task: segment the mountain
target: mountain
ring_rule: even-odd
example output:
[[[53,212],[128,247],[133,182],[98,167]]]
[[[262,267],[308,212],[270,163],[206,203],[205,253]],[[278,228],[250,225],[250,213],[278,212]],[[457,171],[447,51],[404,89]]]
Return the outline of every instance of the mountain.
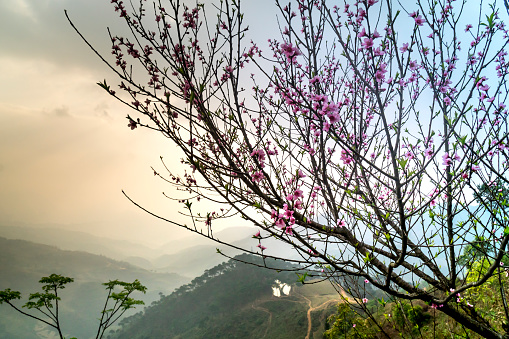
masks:
[[[177,240],[173,240],[159,247],[158,250],[166,254],[174,254],[182,251],[189,248],[197,246],[202,246],[206,245],[213,246],[215,243],[209,239],[202,237],[198,237],[194,236],[192,240],[186,238]],[[224,242],[229,243],[251,238],[252,235],[256,233],[257,229],[253,227],[244,227],[241,226],[237,227],[230,227],[214,233],[214,237]]]
[[[173,254],[165,254],[158,257],[151,261],[153,269],[158,272],[179,272],[179,274],[190,277],[196,277],[204,273],[204,271],[225,261],[225,256],[217,253],[217,249],[231,257],[245,252],[222,244],[216,243],[208,239],[204,239],[205,241],[183,249]],[[255,252],[259,251],[256,246],[258,244],[258,240],[251,238],[257,229],[243,227],[237,228],[230,228],[216,234],[217,238],[234,246]],[[267,247],[266,254],[268,255],[281,256],[289,258],[296,258],[296,253],[290,246],[286,246],[274,238],[263,239],[263,244]]]
[[[145,258],[154,258],[164,253],[140,244],[136,244],[131,242],[95,236],[85,232],[74,231],[61,228],[55,228],[47,227],[43,228],[37,227],[22,227],[0,226],[0,236],[10,239],[17,239],[30,241],[41,244],[56,246],[63,250],[83,251],[94,254],[103,255],[118,260],[124,260],[126,257],[137,256]]]
[[[339,296],[329,283],[323,282],[310,285],[296,285],[297,275],[292,271],[284,271],[289,269],[298,270],[285,262],[266,259],[267,264],[279,270],[271,270],[241,263],[235,260],[230,260],[205,271],[203,275],[194,279],[188,284],[182,286],[167,296],[163,296],[144,311],[123,319],[120,328],[111,334],[111,338],[130,338],[134,339],[149,338],[279,338],[301,338],[309,334],[311,338],[322,338],[327,316],[335,312],[336,305],[339,301]],[[235,258],[259,265],[264,265],[261,258],[245,254],[241,254]],[[277,297],[273,294],[275,290],[282,296]]]
[[[80,251],[65,251],[53,246],[38,244],[22,240],[12,240],[0,237],[0,291],[9,288],[22,292],[23,301],[19,301],[18,305],[24,304],[29,293],[40,292],[39,279],[54,273],[75,278],[74,282],[61,292],[62,304],[62,317],[63,329],[67,334],[83,339],[93,337],[97,328],[97,319],[106,299],[106,290],[102,283],[117,279],[122,281],[131,282],[137,279],[148,288],[147,294],[136,295],[132,297],[143,300],[147,305],[159,298],[159,294],[169,294],[177,287],[190,280],[175,273],[157,273],[148,271],[125,262],[114,260],[109,258]],[[14,312],[8,305],[0,305],[0,334],[0,338],[19,339],[39,338],[47,328]]]
[[[158,248],[152,248],[131,242],[100,237],[83,232],[73,231],[60,228],[13,227],[5,226],[0,226],[0,237],[31,241],[41,244],[55,246],[63,250],[82,251],[130,263],[148,270],[156,270],[162,273],[178,272],[182,275],[192,278],[202,274],[205,270],[224,261],[224,257],[218,254],[216,248],[227,250],[227,246],[218,244],[207,238],[192,234],[182,239],[171,241]],[[257,229],[250,227],[230,227],[214,234],[219,240],[250,249],[256,248],[257,242],[251,238]],[[233,255],[241,253],[241,251],[229,250],[228,254]]]

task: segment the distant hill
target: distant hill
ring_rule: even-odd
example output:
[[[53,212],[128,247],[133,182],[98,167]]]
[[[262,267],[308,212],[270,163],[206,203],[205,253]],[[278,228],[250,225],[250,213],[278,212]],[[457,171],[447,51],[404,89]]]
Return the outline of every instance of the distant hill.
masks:
[[[62,291],[63,327],[66,332],[81,339],[85,339],[95,336],[94,332],[97,328],[97,319],[101,310],[106,297],[106,292],[101,283],[116,279],[131,282],[137,279],[148,288],[147,294],[136,296],[148,305],[153,301],[159,299],[159,293],[167,294],[190,280],[175,273],[157,273],[148,271],[125,262],[117,261],[109,258],[80,251],[65,251],[53,246],[38,244],[22,240],[12,240],[0,237],[0,290],[7,288],[21,291],[24,298],[18,305],[24,304],[29,293],[40,291],[39,278],[54,273],[72,277],[76,281]],[[45,329],[30,319],[25,319],[13,311],[6,305],[0,305],[0,338],[23,339],[40,338]]]
[[[104,256],[114,259],[124,261],[148,270],[153,270],[163,273],[170,273],[177,272],[181,275],[192,278],[202,274],[205,270],[223,262],[224,257],[216,253],[216,248],[227,251],[227,246],[218,244],[208,239],[194,235],[177,240],[173,240],[158,248],[152,248],[126,241],[95,236],[87,233],[57,228],[15,227],[0,225],[0,237],[31,241],[41,244],[55,246],[63,250],[81,251]],[[255,248],[257,242],[251,238],[257,229],[250,227],[230,227],[214,234],[214,236],[226,242],[249,249]],[[228,250],[229,255],[241,254],[241,251]]]
[[[30,241],[41,244],[55,246],[63,250],[83,251],[94,254],[103,255],[118,260],[123,260],[127,257],[134,256],[138,256],[146,258],[155,258],[163,253],[159,250],[150,248],[146,246],[126,241],[107,238],[92,235],[88,233],[58,228],[52,228],[48,227],[42,228],[38,227],[4,226],[0,226],[0,237],[4,237],[8,239],[17,239]]]
[[[309,331],[310,338],[322,338],[326,316],[334,313],[340,297],[329,283],[325,282],[309,285],[295,285],[297,278],[295,272],[279,272],[237,262],[231,260],[205,271],[203,275],[194,279],[191,283],[181,286],[170,295],[164,296],[145,310],[121,321],[122,327],[110,335],[114,339],[127,338],[137,339],[146,338],[179,338],[183,339],[204,338],[305,338]],[[276,280],[289,284],[291,288],[288,295],[277,297],[273,295],[273,287],[279,286]],[[243,254],[236,258],[263,265],[261,258]],[[268,263],[281,269],[288,269],[292,266],[281,261]]]

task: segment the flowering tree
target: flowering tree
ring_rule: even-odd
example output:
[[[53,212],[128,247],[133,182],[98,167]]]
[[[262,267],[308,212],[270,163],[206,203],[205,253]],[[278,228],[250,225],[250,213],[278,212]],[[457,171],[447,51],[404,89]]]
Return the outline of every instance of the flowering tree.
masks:
[[[485,337],[508,338],[509,310],[506,300],[507,280],[503,281],[496,297],[503,299],[503,317],[496,323],[488,321],[484,313],[461,294],[483,284],[494,275],[505,277],[500,267],[509,239],[506,200],[495,192],[489,204],[477,204],[478,187],[497,180],[507,184],[508,123],[506,106],[508,65],[506,61],[507,30],[496,7],[448,0],[420,1],[407,7],[390,0],[367,0],[330,7],[324,0],[296,0],[284,5],[275,0],[280,12],[281,36],[269,40],[268,51],[245,39],[249,33],[238,0],[222,1],[215,8],[218,20],[210,23],[203,4],[190,8],[178,0],[158,1],[147,8],[145,0],[129,8],[120,0],[111,1],[133,35],[125,38],[111,33],[113,61],[100,54],[82,37],[120,79],[120,94],[105,81],[98,84],[137,113],[127,116],[129,128],[145,127],[160,132],[179,147],[188,170],[178,173],[153,171],[155,175],[189,193],[181,202],[192,224],[181,226],[214,240],[213,221],[238,215],[261,230],[255,234],[258,256],[277,257],[278,251],[267,247],[266,238],[273,237],[293,248],[298,256],[281,258],[307,266],[308,274],[344,284],[350,276],[400,299],[423,300],[467,328]],[[487,268],[474,277],[457,259],[467,245],[479,237],[494,249],[479,258]],[[217,210],[194,212],[192,202],[206,198],[218,204]],[[356,295],[361,305],[370,299],[361,289]],[[203,221],[206,231],[196,226]]]

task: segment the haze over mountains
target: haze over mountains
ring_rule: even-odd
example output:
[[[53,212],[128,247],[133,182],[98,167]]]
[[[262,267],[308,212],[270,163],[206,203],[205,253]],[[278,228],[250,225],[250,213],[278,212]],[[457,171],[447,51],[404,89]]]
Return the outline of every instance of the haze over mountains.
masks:
[[[225,249],[226,246],[219,245],[207,239],[194,236],[186,239],[172,240],[160,247],[154,248],[131,242],[95,236],[87,233],[54,228],[18,227],[0,226],[0,237],[25,240],[57,247],[62,250],[83,251],[94,254],[101,255],[118,260],[122,260],[145,269],[160,272],[178,272],[182,275],[192,278],[203,273],[204,270],[225,261],[224,257],[216,253],[216,248]],[[244,227],[221,231],[216,235],[219,239],[249,248],[255,248],[257,243],[250,237],[254,234],[253,228]],[[241,251],[227,251],[231,255],[239,254]]]
[[[286,298],[279,299],[271,295],[276,278],[290,284],[296,284],[296,273],[279,273],[246,265],[224,264],[226,260],[222,255],[216,254],[216,244],[203,241],[193,243],[171,242],[160,248],[150,248],[142,245],[93,236],[87,233],[54,229],[20,228],[1,226],[0,231],[0,291],[8,288],[21,291],[23,297],[18,306],[25,303],[29,294],[40,291],[39,278],[55,273],[71,277],[76,280],[61,292],[61,319],[66,337],[76,336],[81,339],[93,338],[97,329],[97,321],[106,297],[106,291],[102,283],[116,279],[131,282],[137,279],[148,288],[147,294],[132,296],[144,301],[149,313],[146,318],[140,315],[129,319],[129,325],[119,330],[119,337],[125,337],[121,333],[141,323],[145,324],[136,332],[142,336],[145,328],[159,329],[152,335],[166,337],[171,333],[179,333],[179,338],[199,338],[210,330],[219,335],[227,333],[239,338],[259,337],[260,333],[267,335],[278,333],[280,338],[287,338],[280,333],[291,335],[309,330],[319,336],[323,332],[326,315],[334,311],[334,303],[328,304],[327,299],[335,299],[336,293],[328,288],[316,290],[295,289],[300,295],[291,294]],[[18,314],[7,305],[0,305],[0,339],[19,339],[54,338],[50,328]],[[227,234],[218,233],[216,237],[240,246],[256,248],[257,241],[252,238],[253,230],[249,228],[238,228]],[[306,317],[309,308],[324,305],[314,317],[312,328]],[[163,325],[169,313],[174,315],[171,324]],[[142,306],[127,313],[127,317],[143,310]],[[239,325],[244,316],[254,322],[243,321],[243,326]],[[236,328],[234,332],[228,332],[232,327]],[[38,243],[19,239],[30,239]],[[200,309],[197,314],[192,309]],[[177,289],[181,292],[171,294]]]
[[[193,234],[186,238],[175,240],[169,240],[166,244],[155,248],[127,241],[95,236],[84,232],[73,231],[57,228],[20,227],[0,226],[0,237],[25,240],[58,247],[63,250],[83,251],[127,262],[145,269],[157,272],[173,273],[177,272],[181,275],[191,278],[201,275],[205,270],[221,263],[227,259],[223,256],[217,253],[216,248],[230,255],[236,255],[242,252]],[[213,234],[216,238],[227,243],[256,252],[258,242],[251,236],[256,232],[256,228],[248,227],[232,227]],[[268,239],[264,242],[269,255],[273,249],[278,248],[278,253],[289,256],[293,254],[291,248],[285,248],[274,239]]]
[[[22,292],[23,299],[17,303],[18,307],[25,303],[29,294],[41,291],[41,285],[37,282],[44,276],[48,276],[53,273],[74,278],[73,282],[60,293],[62,299],[61,308],[63,330],[81,339],[90,337],[97,329],[97,319],[106,299],[106,290],[102,283],[117,279],[123,281],[132,282],[136,279],[140,280],[148,288],[147,295],[140,294],[133,297],[143,300],[147,305],[159,298],[159,293],[167,294],[190,279],[175,273],[158,273],[149,271],[130,264],[103,256],[88,253],[81,251],[67,251],[61,250],[56,247],[20,240],[13,240],[0,237],[0,291],[8,288]],[[0,338],[18,339],[42,338],[49,328],[16,313],[7,305],[0,305]]]

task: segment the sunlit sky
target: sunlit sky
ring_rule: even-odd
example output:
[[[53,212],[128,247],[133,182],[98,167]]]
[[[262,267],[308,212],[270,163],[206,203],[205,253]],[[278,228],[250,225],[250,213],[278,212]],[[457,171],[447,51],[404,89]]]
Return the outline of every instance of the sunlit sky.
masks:
[[[138,129],[132,132],[127,126],[126,114],[131,113],[95,84],[105,78],[115,80],[108,69],[79,38],[65,18],[64,8],[82,33],[100,50],[108,55],[110,46],[106,28],[110,27],[115,32],[121,32],[125,27],[108,0],[9,0],[0,2],[0,224],[6,226],[20,225],[64,228],[84,231],[103,236],[134,240],[156,245],[188,234],[184,231],[157,220],[136,208],[121,193],[122,189],[141,204],[167,217],[179,221],[178,206],[164,198],[161,193],[176,194],[172,189],[153,176],[150,166],[160,166],[159,156],[163,156],[170,165],[177,170],[180,158],[170,143],[159,134]]]
[[[126,30],[109,0],[7,0],[0,3],[0,225],[7,226],[21,225],[44,227],[62,227],[67,229],[84,231],[103,236],[134,240],[156,245],[187,235],[185,231],[153,218],[130,203],[120,192],[124,190],[139,203],[168,218],[182,222],[177,204],[164,198],[162,192],[176,196],[176,192],[153,176],[150,166],[160,166],[159,156],[163,156],[172,169],[178,169],[180,157],[169,141],[155,133],[140,129],[132,131],[127,127],[126,115],[131,112],[104,92],[96,83],[106,78],[115,83],[111,72],[80,39],[65,18],[64,9],[84,35],[102,52],[109,54],[110,44],[106,28],[119,33]],[[244,9],[253,35],[263,42],[272,37],[277,37],[276,11],[271,0],[246,0]]]

